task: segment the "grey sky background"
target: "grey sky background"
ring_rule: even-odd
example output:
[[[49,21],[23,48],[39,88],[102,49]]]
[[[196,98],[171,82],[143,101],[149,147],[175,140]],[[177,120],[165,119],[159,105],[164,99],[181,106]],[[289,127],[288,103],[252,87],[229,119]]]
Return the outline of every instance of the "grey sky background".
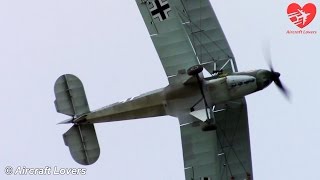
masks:
[[[54,99],[53,84],[60,75],[67,73],[76,74],[84,84],[90,108],[95,109],[167,85],[167,80],[135,1],[84,0],[0,0],[0,67],[1,87],[0,94],[2,127],[0,133],[2,140],[0,152],[0,179],[86,179],[90,178],[124,180],[130,179],[149,180],[184,180],[184,173],[179,125],[177,119],[170,117],[162,117],[95,125],[101,150],[100,159],[92,166],[81,166],[72,160],[68,148],[63,144],[62,134],[69,129],[70,125],[55,125],[68,117],[57,113],[53,103]],[[318,13],[310,25],[303,29],[318,31],[317,35],[287,35],[286,30],[299,30],[289,20],[286,13],[286,7],[293,1],[226,1],[212,0],[212,4],[235,56],[239,71],[268,68],[263,58],[261,42],[266,39],[270,41],[273,63],[276,70],[281,72],[281,79],[292,92],[292,103],[287,102],[273,84],[262,92],[247,96],[254,177],[259,180],[282,179],[296,180],[305,179],[315,180],[320,179],[319,168],[320,154],[320,120],[319,116],[320,98],[319,66],[320,28],[320,18]],[[56,166],[60,168],[72,168],[83,167],[87,168],[87,176],[6,176],[3,169],[9,165],[15,167],[19,166],[34,167]],[[320,0],[312,1],[320,10]],[[302,5],[311,1],[295,1]]]

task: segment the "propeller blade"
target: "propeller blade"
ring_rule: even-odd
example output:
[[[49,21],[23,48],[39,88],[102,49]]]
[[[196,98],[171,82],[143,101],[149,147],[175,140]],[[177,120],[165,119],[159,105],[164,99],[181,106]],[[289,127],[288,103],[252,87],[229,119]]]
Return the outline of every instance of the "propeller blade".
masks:
[[[290,94],[287,88],[284,87],[280,79],[278,78],[277,78],[273,80],[275,84],[285,96],[289,101],[290,99]]]
[[[263,44],[263,52],[264,58],[268,65],[271,70],[272,73],[273,71],[273,67],[272,62],[270,46],[269,41],[264,41]]]
[[[269,41],[265,41],[264,43],[263,41],[263,51],[264,57],[266,61],[267,62],[269,67],[272,74],[272,76],[271,78],[275,84],[286,98],[289,100],[290,100],[290,94],[287,88],[285,88],[280,80],[280,73],[276,72],[273,67],[271,55],[271,53]]]

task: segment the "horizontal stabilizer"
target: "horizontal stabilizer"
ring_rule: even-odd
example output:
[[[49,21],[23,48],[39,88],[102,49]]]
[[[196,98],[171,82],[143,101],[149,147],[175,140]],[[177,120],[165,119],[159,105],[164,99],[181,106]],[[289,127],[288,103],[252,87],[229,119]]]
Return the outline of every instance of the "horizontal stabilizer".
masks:
[[[74,119],[72,118],[68,118],[70,119],[67,119],[58,123],[59,124],[66,124],[73,123]]]
[[[68,146],[71,154],[74,160],[78,163],[84,165],[89,165],[95,163],[99,157],[100,153],[100,149],[95,130],[93,124],[84,124],[82,125],[75,125],[70,128],[64,135],[63,133],[63,138],[66,146]]]
[[[60,76],[56,81],[54,86],[55,98],[56,96],[55,104],[57,112],[68,115],[77,117],[87,113],[90,112],[83,85],[79,78],[73,75],[69,74],[67,74]]]

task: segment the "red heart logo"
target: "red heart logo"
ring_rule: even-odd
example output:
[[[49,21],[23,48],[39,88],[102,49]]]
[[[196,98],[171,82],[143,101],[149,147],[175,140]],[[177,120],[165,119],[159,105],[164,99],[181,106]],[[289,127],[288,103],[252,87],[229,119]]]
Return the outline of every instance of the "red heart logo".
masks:
[[[287,13],[289,17],[289,18],[294,24],[300,28],[304,28],[306,26],[310,23],[311,23],[314,18],[316,14],[316,7],[314,4],[310,3],[307,4],[302,7],[304,8],[301,8],[299,4],[293,3],[289,5],[287,9]]]

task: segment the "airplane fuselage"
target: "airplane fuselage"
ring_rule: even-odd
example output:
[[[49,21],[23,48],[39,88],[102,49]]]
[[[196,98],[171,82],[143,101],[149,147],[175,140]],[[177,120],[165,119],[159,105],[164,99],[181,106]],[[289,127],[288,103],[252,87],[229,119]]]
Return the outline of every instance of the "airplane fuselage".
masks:
[[[176,117],[189,113],[195,109],[199,109],[204,108],[199,86],[197,82],[185,84],[182,83],[171,84],[166,87],[155,90],[133,98],[128,98],[127,100],[113,104],[89,113],[78,123],[93,123],[117,121],[151,117],[168,115]],[[218,104],[222,104],[234,100],[241,98],[247,95],[263,89],[271,83],[269,76],[269,71],[263,70],[254,70],[256,71],[244,72],[240,72],[229,74],[221,74],[215,77],[204,78],[202,83],[204,94],[209,106],[212,107]]]

